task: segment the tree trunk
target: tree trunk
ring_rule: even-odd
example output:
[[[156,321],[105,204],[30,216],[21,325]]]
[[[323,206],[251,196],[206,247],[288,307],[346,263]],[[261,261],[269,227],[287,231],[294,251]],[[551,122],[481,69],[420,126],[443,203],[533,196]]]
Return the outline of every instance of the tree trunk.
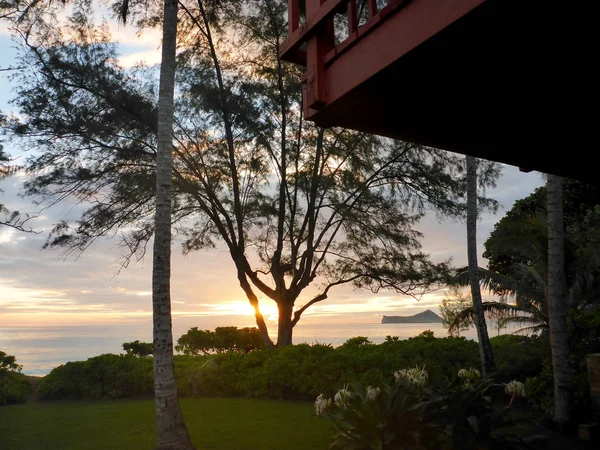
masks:
[[[550,337],[554,383],[554,417],[558,427],[563,427],[571,420],[571,373],[569,365],[569,348],[567,323],[568,307],[565,270],[564,265],[564,232],[562,186],[562,178],[552,175],[547,175],[547,215],[548,237],[548,274],[547,293]]]
[[[278,330],[277,347],[284,347],[282,346],[292,345],[292,340],[293,328],[292,321],[293,307],[293,303],[286,300],[281,300],[278,305]]]
[[[158,112],[156,190],[155,235],[154,241],[152,286],[153,294],[153,337],[154,349],[153,360],[157,430],[157,450],[185,450],[194,449],[184,422],[179,406],[174,376],[170,291],[171,253],[171,199],[172,153],[176,40],[178,1],[174,0],[164,0],[164,11],[162,53]]]
[[[263,316],[260,310],[258,298],[255,294],[247,279],[244,271],[238,268],[238,279],[241,287],[244,291],[250,303],[254,310],[256,322],[264,344],[266,349],[271,349],[275,347],[271,339]]]
[[[466,158],[467,174],[467,236],[469,279],[473,304],[475,315],[475,325],[478,337],[483,376],[487,378],[495,369],[495,364],[488,334],[487,326],[483,309],[479,279],[477,251],[477,219],[478,215],[477,206],[477,159],[468,155]]]

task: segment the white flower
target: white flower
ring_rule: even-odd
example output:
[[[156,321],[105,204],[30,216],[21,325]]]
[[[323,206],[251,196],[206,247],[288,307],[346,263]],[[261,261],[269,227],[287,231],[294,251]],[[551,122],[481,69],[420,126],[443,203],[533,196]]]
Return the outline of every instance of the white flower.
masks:
[[[505,385],[505,392],[510,395],[514,397],[525,397],[525,393],[524,384],[521,382],[514,380]]]
[[[376,399],[379,395],[381,391],[382,390],[378,387],[367,386],[366,391],[366,396],[369,401],[375,401]]]
[[[342,388],[344,389],[341,389],[335,394],[334,399],[335,403],[340,407],[345,408],[348,402],[352,397],[352,393],[346,388]]]
[[[409,369],[403,369],[395,372],[394,375],[396,380],[403,379],[414,385],[419,386],[424,386],[428,379],[428,374],[424,367],[421,369],[416,367]]]
[[[314,404],[315,410],[316,410],[316,414],[320,416],[321,415],[328,409],[330,403],[330,399],[325,398],[321,393],[317,398]]]
[[[468,380],[472,380],[480,377],[480,372],[476,369],[472,367],[468,369],[460,369],[458,373],[458,377]]]

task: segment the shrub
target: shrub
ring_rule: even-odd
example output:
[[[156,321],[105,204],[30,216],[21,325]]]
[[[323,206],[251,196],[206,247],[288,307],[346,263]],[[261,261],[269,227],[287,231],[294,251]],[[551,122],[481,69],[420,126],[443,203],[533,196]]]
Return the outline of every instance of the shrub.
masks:
[[[432,385],[444,385],[454,380],[459,369],[466,367],[480,367],[477,344],[464,338],[436,338],[429,332],[407,340],[390,338],[378,346],[361,337],[352,339],[336,349],[329,345],[313,345],[303,344],[271,350],[254,351],[247,353],[232,351],[200,356],[176,355],[174,359],[176,380],[179,396],[237,396],[261,398],[299,400],[313,399],[320,394],[333,395],[340,387],[355,380],[366,386],[388,382],[391,374],[400,367],[423,366],[427,367]],[[41,381],[38,390],[40,399],[70,399],[121,398],[152,394],[152,359],[118,355],[103,355],[81,362],[71,362],[55,369]],[[533,358],[534,348],[523,353],[523,337],[493,339],[495,347],[499,349],[499,365],[516,366],[521,354]]]
[[[9,355],[2,351],[0,351],[0,375],[6,374],[9,371],[15,371],[20,372],[22,368],[18,363],[17,365],[15,356]]]
[[[525,447],[515,433],[517,424],[510,416],[510,409],[516,396],[523,395],[522,384],[515,381],[505,387],[477,377],[476,370],[462,370],[462,377],[455,377],[453,382],[437,386],[428,384],[428,375],[425,368],[414,368],[395,371],[395,381],[374,386],[367,386],[356,382],[342,388],[330,399],[320,394],[315,402],[316,414],[330,418],[337,433],[330,448],[336,450],[392,450],[401,448],[407,450],[435,449],[458,450],[472,450],[484,448],[521,449]]]
[[[550,357],[549,344],[547,337],[511,335],[502,335],[491,338],[490,340],[497,365],[497,372],[495,375],[496,381],[505,381],[516,379],[523,382],[528,377],[537,375],[542,371],[542,367],[545,360]]]
[[[8,371],[3,374],[0,374],[0,405],[12,404],[25,402],[31,390],[31,384],[23,374],[12,371]]]
[[[107,398],[114,399],[153,394],[152,360],[147,358],[137,358],[125,355],[104,354],[84,361],[74,362],[69,362],[54,369],[40,381],[37,391],[40,399],[47,400],[102,399]]]
[[[219,353],[231,351],[243,353],[247,353],[264,348],[264,344],[259,331],[256,327],[247,327],[239,329],[234,326],[228,327],[217,327],[214,332],[209,330],[199,330],[196,326],[190,329],[178,339],[174,349],[187,355],[193,355]]]
[[[123,350],[124,350],[128,356],[145,357],[153,355],[153,343],[140,342],[139,340],[135,340],[137,341],[122,343]]]

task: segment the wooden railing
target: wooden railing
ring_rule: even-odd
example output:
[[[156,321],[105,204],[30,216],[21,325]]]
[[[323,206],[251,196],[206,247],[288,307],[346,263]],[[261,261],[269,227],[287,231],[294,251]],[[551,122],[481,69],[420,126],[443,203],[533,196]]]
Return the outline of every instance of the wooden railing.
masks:
[[[288,38],[281,47],[280,52],[282,59],[306,66],[305,81],[305,108],[317,110],[323,107],[327,102],[327,94],[324,81],[326,68],[363,37],[377,27],[388,17],[407,4],[409,0],[304,0],[306,7],[301,6],[301,0],[288,0]]]

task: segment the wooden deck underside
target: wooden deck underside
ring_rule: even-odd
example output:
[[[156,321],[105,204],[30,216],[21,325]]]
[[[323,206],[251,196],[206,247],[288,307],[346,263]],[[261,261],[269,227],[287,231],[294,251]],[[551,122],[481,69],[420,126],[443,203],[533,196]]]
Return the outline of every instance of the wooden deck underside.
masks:
[[[597,91],[595,87],[598,73],[595,64],[597,27],[586,28],[586,11],[549,6],[547,2],[519,0],[488,0],[473,8],[474,0],[465,0],[471,10],[406,53],[402,48],[410,38],[402,33],[415,32],[398,26],[393,17],[380,24],[377,31],[366,35],[345,52],[326,63],[323,79],[325,104],[322,108],[307,110],[307,117],[322,126],[340,126],[399,139],[408,140],[518,166],[526,170],[536,170],[589,181],[597,181],[595,157],[598,146],[593,139]],[[377,46],[398,47],[402,56],[370,76],[364,76],[390,52],[376,53]],[[409,14],[410,3],[395,15]]]

